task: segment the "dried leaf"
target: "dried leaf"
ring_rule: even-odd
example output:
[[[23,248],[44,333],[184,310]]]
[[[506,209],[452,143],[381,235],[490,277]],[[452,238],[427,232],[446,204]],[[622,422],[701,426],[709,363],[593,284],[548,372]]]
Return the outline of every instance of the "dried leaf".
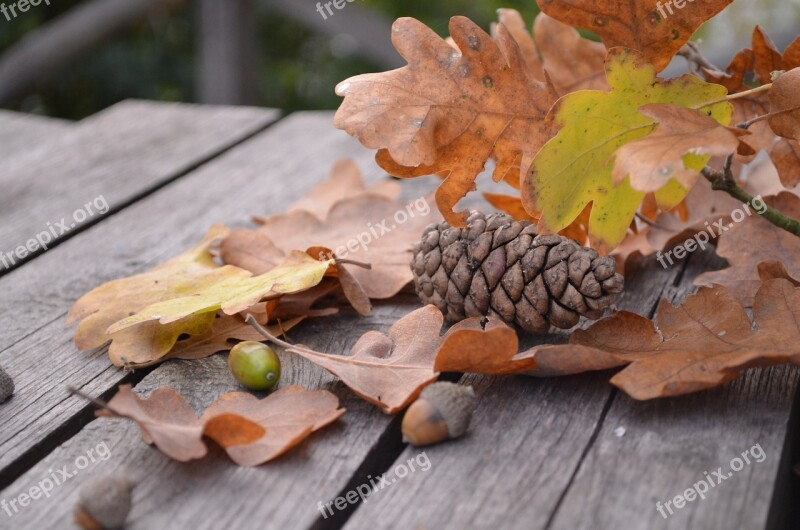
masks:
[[[620,46],[639,51],[659,71],[663,70],[673,57],[701,25],[712,18],[734,0],[705,0],[691,4],[685,9],[679,9],[671,3],[654,0],[641,0],[625,2],[614,0],[539,0],[539,5],[543,12],[565,24],[589,30],[599,35],[608,48]]]
[[[496,41],[465,17],[453,17],[449,25],[456,49],[417,20],[403,17],[394,23],[392,35],[395,47],[408,62],[408,66],[389,72],[357,76],[338,84],[337,94],[346,97],[335,117],[335,125],[356,137],[367,147],[380,150],[376,159],[384,169],[400,178],[437,173],[446,177],[436,194],[439,209],[453,226],[465,226],[466,213],[453,211],[458,201],[474,188],[474,182],[489,158],[497,162],[493,178],[499,182],[510,172],[518,174],[520,167],[526,168],[539,148],[551,135],[544,118],[552,102],[550,93],[528,68],[525,57],[505,24],[498,25]]]
[[[634,190],[627,181],[615,187],[613,183],[611,158],[614,152],[626,143],[642,138],[654,129],[655,122],[637,112],[641,106],[651,103],[669,103],[690,107],[698,107],[725,98],[726,92],[723,87],[706,83],[693,74],[666,81],[657,78],[654,69],[632,51],[616,48],[609,51],[607,63],[607,76],[612,92],[583,90],[565,96],[554,106],[555,119],[561,130],[537,154],[530,172],[523,181],[522,191],[523,203],[527,211],[541,211],[540,227],[557,232],[570,224],[592,203],[589,225],[589,236],[595,248],[612,249],[622,241],[646,193]],[[654,194],[662,211],[672,209],[683,200],[688,190],[673,180]],[[714,119],[724,125],[730,120],[731,106],[723,102],[707,107]],[[695,156],[689,167],[700,171],[708,157]]]
[[[647,399],[685,394],[714,387],[737,378],[746,368],[791,362],[800,364],[800,290],[786,279],[774,279],[764,282],[756,295],[753,310],[753,319],[759,328],[754,328],[744,309],[724,287],[703,288],[679,307],[673,307],[664,300],[659,307],[658,314],[659,327],[664,340],[652,354],[638,358],[633,363],[611,379],[612,383],[636,399]]]
[[[430,206],[426,199],[419,199],[408,206],[376,195],[365,195],[342,200],[334,205],[324,221],[307,212],[299,211],[276,215],[266,219],[256,231],[235,231],[221,243],[221,254],[226,263],[249,268],[254,274],[263,271],[261,264],[269,265],[273,251],[269,241],[282,251],[319,246],[336,249],[336,256],[371,264],[371,270],[354,268],[350,272],[371,299],[391,298],[413,279],[410,267],[411,247],[419,238],[424,227],[440,220],[440,216]],[[265,249],[266,258],[262,260],[259,254],[260,249]],[[254,241],[261,241],[256,247],[249,244]]]
[[[712,242],[718,233],[714,223],[720,223],[725,226],[730,223],[730,213],[734,210],[739,208],[743,205],[728,194],[713,190],[708,180],[702,179],[691,190],[682,204],[686,207],[687,216],[683,219],[675,212],[662,212],[655,219],[655,226],[645,233],[646,238],[652,250],[642,254],[648,254],[662,249],[666,250],[683,243],[698,233],[710,229],[714,230],[715,237],[708,236]]]
[[[127,368],[138,368],[152,365],[170,359],[196,360],[208,357],[216,353],[228,351],[237,343],[243,341],[262,341],[263,337],[248,324],[241,315],[226,315],[220,312],[213,325],[212,329],[201,335],[194,336],[185,340],[179,341],[165,357],[140,364],[128,363]],[[279,335],[290,330],[304,320],[304,315],[283,321],[268,328],[270,332]]]
[[[96,348],[113,339],[108,354],[115,365],[122,366],[128,360],[154,359],[165,356],[182,334],[196,335],[206,332],[213,323],[213,315],[195,315],[166,326],[155,325],[144,327],[136,332],[124,332],[112,335],[107,330],[114,323],[152,304],[177,297],[189,289],[201,289],[215,285],[230,279],[240,279],[248,277],[250,273],[235,267],[218,267],[208,250],[214,242],[228,235],[228,229],[222,226],[213,226],[201,243],[177,257],[147,272],[127,278],[115,280],[96,288],[79,299],[70,310],[67,323],[80,322],[74,336],[75,345],[82,350]]]
[[[248,393],[234,392],[222,396],[203,413],[202,419],[205,423],[203,434],[212,439],[225,449],[232,460],[241,466],[257,466],[279,457],[300,443],[311,434],[335,422],[346,410],[339,408],[339,400],[335,395],[325,390],[308,391],[297,385],[279,389],[261,400]],[[248,437],[249,423],[262,427],[263,435]]]
[[[769,118],[768,122],[773,132],[782,137],[794,140],[800,140],[800,66],[780,75],[773,85],[769,93],[770,113],[779,113]]]
[[[794,40],[781,55],[772,41],[760,27],[756,25],[752,38],[752,48],[739,51],[734,57],[724,73],[702,69],[706,79],[712,82],[721,84],[727,88],[731,94],[748,90],[758,85],[772,82],[771,74],[775,71],[790,70],[800,67],[800,37]],[[751,135],[746,141],[755,151],[766,150],[770,155],[778,171],[782,183],[788,188],[794,188],[800,181],[800,144],[794,140],[784,139],[776,140],[775,134],[766,122],[757,122],[750,127]],[[755,117],[767,114],[770,110],[770,98],[768,94],[761,93],[734,100],[734,123],[743,123]],[[778,122],[778,128],[787,132],[791,131],[791,124]],[[749,159],[736,156],[737,160],[749,163]],[[787,101],[794,95],[790,92]]]
[[[531,35],[528,31],[524,20],[517,10],[502,8],[497,10],[498,18],[498,23],[492,25],[492,36],[495,40],[499,40],[499,23],[504,26],[518,45],[533,78],[539,81],[545,82],[545,77],[542,64],[542,60],[536,45]]]
[[[169,457],[182,462],[200,458],[206,455],[207,449],[202,440],[203,424],[197,417],[195,411],[177,391],[169,388],[160,388],[153,391],[149,398],[142,399],[132,391],[131,385],[122,385],[106,409],[98,412],[98,416],[111,417],[122,417],[135,421],[139,427],[142,437],[146,443],[153,444]]]
[[[604,45],[584,38],[572,27],[563,23],[541,12],[534,22],[534,36],[537,48],[543,59],[544,68],[559,95],[564,95],[579,90],[609,90],[604,68],[607,51]]]
[[[226,451],[233,461],[242,466],[256,466],[277,458],[298,444],[314,432],[336,421],[346,410],[340,409],[337,397],[326,390],[308,391],[298,386],[284,387],[260,400],[248,393],[234,392],[222,396],[198,418],[193,409],[179,393],[169,388],[156,389],[148,398],[142,398],[133,392],[130,385],[123,385],[104,410],[97,414],[106,417],[122,417],[136,422],[146,443],[155,445],[168,457],[183,462],[204,457],[208,451],[202,436],[212,439]]]
[[[704,112],[675,105],[659,104],[650,104],[639,108],[640,113],[657,121],[659,125],[654,132],[642,139],[627,143],[616,151],[613,173],[614,182],[618,185],[628,177],[632,188],[640,191],[653,192],[665,186],[670,179],[676,179],[684,188],[691,189],[699,176],[699,171],[687,167],[688,154],[725,156],[734,153],[740,145],[739,137],[748,135],[748,131],[724,126]]]
[[[320,219],[325,219],[333,205],[344,199],[365,195],[377,195],[396,201],[400,194],[401,188],[397,182],[389,181],[383,181],[369,187],[365,185],[361,171],[355,161],[351,159],[342,159],[335,163],[328,179],[317,184],[301,199],[290,206],[288,211],[303,210],[311,213]]]
[[[433,368],[436,352],[442,340],[440,333],[443,323],[443,316],[436,307],[428,305],[407,315],[392,325],[387,334],[376,332],[368,332],[360,338],[353,348],[350,356],[334,355],[315,351],[300,345],[291,345],[277,339],[264,329],[261,333],[270,340],[285,347],[285,349],[323,367],[339,378],[358,395],[381,408],[386,414],[393,414],[402,410],[416,398],[425,386],[437,379],[438,373]],[[259,327],[256,322],[250,321],[255,327]]]
[[[774,43],[758,24],[753,30],[751,49],[743,49],[736,53],[724,73],[706,69],[702,69],[707,80],[725,86],[732,93],[742,92],[760,84],[767,84],[772,82],[771,75],[773,71],[789,70],[800,66],[800,36],[786,48],[783,54],[779,52]]]
[[[652,322],[644,317],[626,312],[620,312],[594,323],[586,330],[576,330],[571,334],[569,344],[543,345],[518,353],[519,344],[516,332],[495,318],[489,318],[485,326],[480,318],[467,319],[453,326],[445,335],[444,341],[437,354],[435,369],[442,372],[472,372],[496,375],[524,373],[540,376],[559,376],[612,368],[626,365],[636,358],[640,350],[647,350],[658,344],[658,335]]]
[[[538,216],[534,216],[527,212],[523,206],[521,198],[517,196],[513,196],[489,193],[483,193],[484,198],[495,208],[510,215],[517,220],[526,220],[534,223],[538,222]]]
[[[166,325],[188,317],[211,313],[221,309],[225,314],[232,315],[246,310],[267,296],[273,297],[305,290],[319,284],[329,268],[335,264],[335,260],[317,260],[305,253],[296,251],[289,254],[286,261],[281,265],[260,276],[232,278],[209,286],[184,286],[182,296],[149,305],[135,314],[112,325],[107,331],[112,334],[142,324],[153,321]]]
[[[779,261],[765,261],[758,264],[757,269],[762,283],[772,279],[786,279],[796,287],[800,287],[800,279],[793,278],[787,269],[784,263]]]
[[[234,265],[250,272],[256,275],[260,275],[268,272],[283,262],[286,256],[285,251],[279,248],[264,234],[255,230],[239,229],[231,232],[221,242],[218,249],[219,256],[223,263]],[[260,218],[260,224],[265,223],[266,219]]]
[[[785,138],[781,138],[773,144],[769,150],[770,157],[778,173],[782,185],[786,188],[793,188],[800,184],[800,141]]]
[[[470,319],[455,326],[447,333],[437,356],[435,369],[443,371],[464,371],[494,374],[528,373],[541,376],[562,375],[627,366],[611,379],[611,383],[639,400],[679,395],[708,389],[734,379],[747,368],[789,362],[800,363],[800,282],[782,277],[785,271],[773,264],[762,270],[765,280],[758,292],[753,310],[754,326],[744,309],[725,287],[703,288],[676,308],[663,299],[657,313],[657,327],[648,319],[631,313],[621,312],[597,322],[587,329],[574,332],[569,344],[539,346],[517,354],[518,342],[514,331],[491,319],[483,330],[480,319]]]
[[[760,282],[756,267],[761,261],[776,260],[783,262],[794,277],[800,275],[800,238],[772,224],[755,213],[743,221],[726,227],[726,231],[720,235],[716,253],[729,261],[730,267],[717,271],[706,272],[695,278],[694,285],[720,284],[730,289],[735,299],[746,307],[752,307]],[[784,192],[775,197],[764,198],[766,203],[792,218],[800,219],[800,197],[788,192]]]

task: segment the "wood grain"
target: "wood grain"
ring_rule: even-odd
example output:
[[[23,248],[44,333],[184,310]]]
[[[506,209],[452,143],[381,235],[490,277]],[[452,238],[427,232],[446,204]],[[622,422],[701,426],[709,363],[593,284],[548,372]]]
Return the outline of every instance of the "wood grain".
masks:
[[[761,528],[765,526],[792,403],[797,388],[799,372],[796,367],[783,366],[762,370],[750,370],[743,377],[716,389],[682,397],[646,402],[637,402],[620,393],[614,401],[600,432],[553,522],[552,528],[581,528],[585,527],[647,529],[672,528]],[[656,502],[669,502],[702,479],[722,467],[725,473],[730,472],[730,461],[758,443],[767,455],[763,462],[750,464],[710,491],[706,499],[687,503],[665,519],[656,509]],[[711,251],[693,255],[678,287],[668,294],[673,301],[682,300],[690,292],[692,279],[704,270],[720,268],[722,263]]]
[[[284,365],[283,383],[334,390],[348,411],[339,423],[315,435],[278,462],[252,469],[237,468],[218,450],[199,462],[176,464],[142,442],[135,426],[125,421],[97,420],[61,441],[59,428],[75,423],[87,405],[62,391],[68,383],[96,396],[110,391],[124,376],[110,366],[103,351],[76,353],[63,319],[69,305],[84,292],[103,281],[144,270],[190,246],[213,221],[245,226],[250,215],[279,212],[325,175],[335,158],[354,155],[368,171],[368,181],[380,178],[368,152],[331,127],[331,113],[301,113],[291,117],[90,228],[28,264],[0,278],[0,288],[9,301],[1,310],[7,326],[0,330],[0,363],[18,380],[18,394],[0,409],[0,476],[27,468],[0,496],[12,500],[49,475],[49,469],[73,468],[76,460],[103,441],[112,455],[81,471],[48,498],[37,500],[12,517],[14,528],[64,528],[81,485],[92,476],[125,468],[140,480],[129,528],[336,528],[340,523],[322,518],[318,508],[364,480],[386,471],[391,485],[372,494],[347,520],[345,528],[753,528],[764,527],[798,376],[797,369],[784,367],[748,372],[743,378],[714,390],[680,398],[641,403],[630,399],[608,386],[609,373],[553,378],[464,376],[462,383],[474,385],[480,400],[467,437],[423,450],[407,446],[397,458],[396,423],[359,399],[327,373],[305,361],[281,354]],[[626,291],[617,306],[651,317],[661,296],[678,302],[688,295],[695,275],[723,265],[711,252],[694,254],[685,265],[664,270],[653,257],[632,260],[626,274]],[[365,330],[384,330],[419,303],[408,289],[398,299],[378,304],[368,319],[347,311],[337,316],[310,321],[290,333],[290,339],[331,353],[345,353]],[[164,385],[179,389],[199,411],[224,392],[236,389],[221,354],[198,362],[172,361],[154,369],[136,388],[144,394]],[[656,510],[655,501],[667,501],[758,442],[767,460],[749,465],[713,490],[705,501],[694,501],[665,521]],[[405,198],[419,197],[432,183],[417,179],[404,183]],[[526,338],[522,346],[567,339],[561,334]],[[395,471],[412,461],[419,469],[402,478]],[[420,470],[420,461],[430,461],[430,469]]]
[[[45,458],[0,494],[0,498],[11,499],[35,485],[51,469],[74,468],[74,460],[104,441],[110,449],[110,458],[93,465],[56,490],[51,498],[40,501],[14,515],[13,523],[21,528],[61,528],[70,516],[80,485],[95,475],[127,469],[140,479],[127,529],[186,528],[215,530],[221,528],[307,528],[319,517],[318,503],[328,501],[336,496],[376,442],[391,418],[356,396],[327,373],[302,359],[281,353],[283,368],[281,385],[300,384],[307,388],[327,388],[338,395],[347,412],[336,424],[318,433],[277,461],[255,468],[239,468],[217,449],[202,460],[185,464],[174,462],[143,442],[136,426],[123,420],[96,420]],[[207,406],[220,394],[238,389],[227,368],[225,355],[218,355],[199,361],[171,361],[154,370],[136,388],[145,394],[163,385],[176,388],[199,410]],[[417,305],[416,299],[407,295],[396,303],[377,305],[373,315],[365,319],[351,311],[336,317],[309,322],[289,334],[294,339],[331,352],[347,351],[361,334],[372,329],[386,330],[394,322]]]
[[[0,156],[4,162],[15,156],[21,151],[29,149],[33,145],[42,143],[66,133],[70,129],[71,122],[36,115],[0,110]]]
[[[113,277],[140,271],[188,247],[212,222],[228,222],[235,226],[246,224],[250,214],[282,211],[287,203],[300,197],[311,183],[326,176],[331,162],[341,156],[354,155],[367,167],[372,155],[331,127],[331,113],[312,113],[292,116],[212,162],[101,223],[0,280],[19,285],[15,293],[21,297],[61,264],[67,263],[59,305],[64,308],[89,287]],[[286,460],[254,470],[238,469],[218,454],[197,464],[176,465],[143,443],[130,425],[114,422],[94,422],[33,467],[0,495],[8,499],[25,490],[44,469],[65,465],[101,440],[109,440],[113,455],[108,466],[126,463],[146,472],[145,498],[137,503],[133,528],[162,528],[174,524],[213,529],[228,524],[244,529],[269,519],[294,527],[312,524],[319,515],[316,503],[329,500],[344,486],[384,431],[390,419],[345,390],[321,369],[289,359],[284,383],[299,382],[310,388],[334,388],[349,410],[341,424],[309,441]],[[9,465],[31,446],[85,408],[80,400],[66,397],[63,387],[68,383],[96,396],[115,386],[123,375],[110,367],[103,351],[85,354],[76,352],[61,312],[52,312],[51,322],[0,354],[0,361],[19,382],[20,391],[0,411],[0,464]],[[384,330],[419,303],[408,292],[390,304],[379,304],[367,320],[349,312],[335,319],[308,322],[290,338],[333,353],[347,351],[361,334],[371,329]],[[148,374],[139,389],[170,385],[190,393],[196,406],[203,406],[215,394],[233,388],[222,357],[202,361],[169,363]],[[59,489],[59,496],[15,516],[22,524],[48,527],[68,516],[75,490],[90,473]],[[217,487],[226,492],[243,492],[237,499],[208,503],[208,490]],[[371,168],[367,177],[374,182],[381,173]],[[43,299],[48,289],[38,287]],[[308,137],[317,141],[309,148]],[[221,514],[220,506],[231,507]]]
[[[49,244],[72,234],[82,226],[99,220],[105,207],[101,198],[91,208],[95,215],[74,216],[76,211],[89,213],[85,205],[102,196],[112,212],[169,181],[274,121],[278,115],[275,111],[249,108],[228,108],[126,101],[71,127],[61,137],[42,143],[32,143],[4,162],[0,171],[0,253],[14,253],[14,258],[0,264],[0,272],[25,261],[27,252],[39,253],[38,244],[25,251],[13,251],[53,225],[56,237]],[[67,232],[57,225],[63,219]]]
[[[462,383],[474,385],[480,400],[467,438],[425,449],[433,465],[429,471],[412,475],[377,493],[356,511],[344,528],[517,528],[524,529],[545,528],[582,461],[584,452],[592,445],[596,430],[600,428],[615,391],[607,384],[608,374],[585,374],[580,376],[544,379],[528,377],[490,378],[474,375],[465,376]],[[654,259],[644,258],[631,262],[626,278],[626,290],[617,303],[618,307],[647,315],[665,290],[675,282],[681,269],[663,270]],[[530,337],[522,343],[525,348],[544,342],[565,342],[565,335]],[[396,462],[403,463],[419,454],[421,449],[408,447]]]

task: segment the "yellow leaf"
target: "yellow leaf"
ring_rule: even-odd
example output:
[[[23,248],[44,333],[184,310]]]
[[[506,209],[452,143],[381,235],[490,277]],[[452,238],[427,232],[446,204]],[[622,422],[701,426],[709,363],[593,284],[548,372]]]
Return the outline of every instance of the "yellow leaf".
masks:
[[[182,333],[195,335],[209,330],[215,319],[206,316],[179,322],[169,326],[155,326],[151,328],[137,330],[136,334],[126,333],[118,334],[112,337],[106,330],[110,325],[154,303],[184,295],[231,278],[249,277],[251,273],[232,266],[218,267],[208,250],[214,242],[227,236],[230,230],[220,225],[211,228],[201,243],[177,257],[147,272],[130,277],[111,281],[91,291],[79,299],[70,310],[67,323],[80,322],[75,333],[74,340],[77,347],[84,350],[98,347],[113,339],[108,353],[115,365],[124,365],[129,358],[142,358],[157,359],[167,354]]]
[[[617,187],[612,183],[613,153],[628,142],[644,137],[654,129],[656,122],[638,112],[639,107],[652,103],[669,103],[694,108],[725,98],[727,91],[723,86],[706,83],[693,74],[667,81],[657,78],[655,69],[632,50],[615,48],[610,50],[606,63],[606,73],[611,92],[592,90],[578,91],[563,97],[553,110],[555,120],[562,129],[537,154],[530,172],[525,176],[522,187],[523,201],[528,211],[542,211],[540,225],[551,231],[559,231],[574,221],[589,203],[593,204],[589,221],[589,237],[594,246],[606,250],[616,247],[622,240],[645,194],[631,188],[627,180]],[[680,203],[688,190],[671,180],[655,194],[660,209],[667,209]],[[725,101],[701,109],[726,126],[731,119],[732,107]],[[700,170],[708,157],[693,156],[691,162],[687,159],[687,168]]]
[[[335,260],[318,261],[306,253],[296,251],[289,254],[284,263],[264,274],[254,277],[237,276],[211,285],[205,285],[182,297],[166,300],[150,305],[137,313],[112,325],[106,332],[113,334],[135,326],[156,321],[162,325],[168,325],[188,317],[212,314],[220,309],[226,314],[232,315],[246,310],[266,297],[273,297],[306,290],[318,284]]]

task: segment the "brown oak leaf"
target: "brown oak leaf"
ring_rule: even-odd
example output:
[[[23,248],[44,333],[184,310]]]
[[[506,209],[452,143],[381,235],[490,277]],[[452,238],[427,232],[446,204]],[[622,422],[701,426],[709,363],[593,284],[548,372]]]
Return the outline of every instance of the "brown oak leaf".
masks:
[[[566,25],[543,13],[537,15],[533,27],[533,35],[529,33],[519,12],[512,9],[498,9],[499,23],[507,28],[519,46],[533,75],[537,80],[551,83],[555,94],[559,96],[576,90],[587,89],[606,90],[608,86],[606,79],[604,65],[607,50],[603,44],[583,38],[573,27]],[[492,30],[493,37],[498,38],[497,23]]]
[[[345,199],[336,203],[323,221],[307,211],[296,211],[266,218],[257,230],[237,230],[224,239],[220,246],[221,256],[225,263],[239,266],[257,274],[272,266],[276,249],[285,252],[298,248],[305,249],[321,246],[335,250],[336,256],[370,264],[371,270],[353,268],[350,273],[371,299],[391,298],[413,279],[410,267],[411,248],[419,238],[424,227],[441,219],[440,215],[429,204],[427,198],[421,198],[409,204],[400,203],[381,196],[367,194]]]
[[[717,254],[729,261],[730,267],[721,270],[702,273],[694,281],[695,285],[721,284],[730,289],[735,299],[746,307],[752,306],[755,294],[760,284],[757,267],[761,261],[776,260],[783,262],[791,275],[800,276],[800,238],[772,224],[755,213],[751,216],[747,217],[741,222],[724,226],[725,231],[719,236]],[[792,218],[800,219],[800,197],[788,192],[783,192],[775,197],[765,197],[766,203]]]
[[[605,69],[606,48],[603,44],[583,38],[574,28],[555,19],[541,12],[536,18],[534,25],[534,37],[537,48],[543,59],[543,66],[559,96],[578,90],[608,90],[609,86],[606,78]]]
[[[123,385],[115,396],[98,415],[105,417],[119,417],[134,421],[138,426],[145,442],[154,445],[168,457],[183,462],[201,458],[207,454],[207,447],[203,441],[204,436],[213,440],[225,450],[234,462],[242,466],[256,466],[277,458],[301,442],[312,433],[336,421],[346,410],[339,408],[338,398],[327,390],[309,391],[297,385],[279,389],[261,400],[247,393],[234,392],[223,395],[198,418],[194,410],[178,392],[169,388],[158,388],[147,398],[143,398],[134,393],[130,385]]]
[[[449,329],[436,356],[435,369],[442,372],[472,372],[496,375],[527,373],[539,376],[560,376],[623,366],[635,359],[639,351],[655,347],[657,335],[651,321],[638,315],[623,311],[598,321],[585,330],[577,330],[572,333],[568,344],[545,345],[537,346],[523,352],[518,352],[519,344],[516,332],[495,318],[489,318],[485,324],[481,318],[471,318],[458,323]]]
[[[399,183],[387,180],[381,181],[369,187],[365,184],[360,168],[353,159],[343,159],[336,162],[333,167],[329,178],[317,184],[301,199],[292,204],[287,211],[303,210],[311,213],[321,219],[325,218],[334,204],[341,200],[367,194],[381,196],[394,201],[399,197],[401,190]],[[257,218],[260,224],[261,218]]]
[[[771,39],[760,26],[756,26],[753,31],[751,48],[743,49],[736,53],[724,72],[703,68],[703,72],[707,80],[724,86],[732,93],[746,91],[758,84],[767,84],[772,82],[771,75],[773,71],[789,70],[800,66],[800,37],[796,38],[785,50],[782,55]]]
[[[785,271],[775,264],[761,269],[764,281],[757,295],[753,310],[754,326],[744,309],[725,287],[702,288],[677,308],[664,299],[659,306],[655,323],[638,315],[622,311],[597,322],[587,329],[574,332],[568,344],[537,346],[519,354],[516,332],[497,321],[491,320],[484,326],[480,319],[468,319],[449,329],[438,352],[435,368],[442,371],[459,371],[495,374],[528,373],[541,376],[564,375],[626,366],[610,382],[634,398],[642,400],[686,394],[718,386],[737,377],[747,368],[791,362],[800,365],[800,282],[784,278]]]
[[[772,83],[772,71],[787,71],[800,67],[800,37],[796,38],[781,54],[770,38],[758,25],[753,32],[751,48],[740,50],[734,57],[724,72],[703,68],[703,72],[707,80],[725,86],[731,94],[750,90],[755,85]],[[800,181],[800,143],[795,139],[782,138],[778,140],[771,127],[764,121],[753,123],[749,129],[752,134],[746,141],[756,151],[764,150],[768,152],[776,167],[781,181],[786,188],[794,188]],[[740,124],[770,112],[770,98],[766,93],[762,92],[733,100],[734,112],[733,123]],[[747,162],[751,159],[737,156],[737,160]],[[798,91],[790,89],[790,96]],[[788,125],[784,120],[782,131]]]
[[[740,145],[740,137],[748,135],[747,131],[722,125],[706,113],[677,105],[663,104],[648,104],[639,109],[640,113],[659,122],[656,130],[644,138],[627,143],[617,150],[615,154],[616,159],[613,171],[614,182],[618,185],[628,177],[633,188],[641,191],[654,192],[665,186],[670,179],[675,179],[687,189],[691,189],[696,183],[699,173],[684,166],[683,156],[689,154],[725,156],[734,153]]]
[[[367,147],[379,150],[376,159],[385,170],[400,178],[434,174],[446,177],[436,193],[437,204],[448,222],[454,226],[465,226],[466,212],[453,210],[458,201],[475,188],[474,182],[489,159],[495,160],[494,180],[501,181],[510,173],[518,179],[520,168],[528,168],[534,155],[550,136],[550,128],[544,119],[552,101],[552,94],[528,67],[525,56],[508,28],[502,24],[498,25],[495,40],[465,17],[453,17],[449,25],[455,48],[417,20],[403,17],[394,23],[392,35],[394,45],[409,64],[403,68],[383,73],[359,75],[337,85],[337,94],[345,98],[335,117],[335,125],[356,137]]]
[[[170,359],[196,360],[208,357],[216,353],[230,350],[236,343],[244,341],[262,341],[263,337],[248,324],[240,314],[228,315],[219,312],[211,330],[203,334],[179,341],[165,357],[158,360],[140,364],[129,364],[126,368],[138,368],[148,366]],[[268,327],[270,332],[279,335],[289,331],[303,321],[307,317],[300,316],[284,320]]]
[[[589,30],[599,35],[608,48],[620,46],[640,51],[648,61],[655,66],[657,71],[663,70],[673,57],[701,25],[712,18],[734,0],[704,0],[679,8],[669,1],[643,0],[621,2],[617,0],[536,0],[542,11],[565,24]]]
[[[504,25],[519,47],[524,57],[531,75],[537,80],[544,82],[545,78],[542,59],[532,36],[529,32],[523,18],[518,11],[513,9],[502,8],[497,10],[498,18],[498,23],[493,23],[491,33],[493,38],[497,40],[499,36],[498,30],[500,24]]]
[[[794,140],[800,140],[800,66],[789,71],[783,73],[775,80],[769,93],[770,113],[774,115],[768,121],[771,128],[778,136]]]
[[[793,188],[800,184],[800,141],[785,138],[781,138],[773,144],[769,150],[770,157],[777,171],[782,185],[786,188]]]
[[[276,338],[252,319],[247,320],[272,342],[282,346],[289,352],[296,354],[326,369],[339,378],[359,396],[381,408],[386,414],[394,414],[404,409],[416,398],[424,387],[437,379],[439,373],[433,369],[436,352],[442,341],[440,334],[443,323],[443,315],[435,306],[429,305],[407,315],[392,325],[387,334],[371,331],[362,336],[353,347],[350,356],[335,355],[315,351],[301,345],[290,345]]]
[[[656,349],[639,358],[611,379],[611,383],[618,387],[635,399],[646,399],[684,394],[714,387],[737,378],[746,368],[790,362],[800,364],[800,290],[787,280],[781,278],[764,281],[755,297],[753,308],[753,320],[758,325],[756,330],[744,309],[727,289],[718,285],[711,288],[703,288],[679,307],[673,307],[663,299],[658,311],[659,327],[663,340]]]

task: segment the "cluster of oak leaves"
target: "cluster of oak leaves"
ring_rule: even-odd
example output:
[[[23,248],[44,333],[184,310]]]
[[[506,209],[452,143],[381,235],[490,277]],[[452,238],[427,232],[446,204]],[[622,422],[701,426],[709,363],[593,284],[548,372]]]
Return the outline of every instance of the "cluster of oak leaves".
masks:
[[[800,147],[800,37],[782,55],[757,27],[750,48],[738,53],[724,73],[694,53],[686,55],[693,73],[669,81],[656,77],[701,25],[733,0],[705,0],[662,20],[653,1],[630,2],[554,0],[542,3],[531,35],[517,11],[503,10],[490,36],[465,18],[453,18],[447,41],[414,19],[398,19],[393,30],[394,44],[409,64],[395,71],[354,77],[336,88],[345,99],[334,123],[377,152],[378,165],[399,178],[436,174],[444,179],[435,195],[439,210],[453,226],[463,225],[464,212],[453,211],[490,159],[494,164],[494,178],[519,190],[509,195],[484,194],[493,206],[614,255],[622,265],[630,254],[646,255],[683,241],[742,204],[712,187],[699,174],[705,165],[720,168],[726,155],[737,184],[791,218],[800,218]],[[568,344],[544,345],[520,353],[517,333],[497,320],[467,319],[440,335],[444,318],[433,306],[423,307],[398,320],[387,333],[369,332],[358,341],[350,355],[333,355],[294,345],[286,350],[327,369],[360,396],[390,415],[402,410],[443,371],[552,376],[623,367],[610,382],[638,400],[683,394],[722,384],[752,366],[800,361],[800,280],[800,239],[754,215],[719,237],[717,251],[731,266],[701,275],[696,282],[707,285],[677,308],[662,299],[655,322],[630,312],[618,312],[571,334]],[[427,224],[441,220],[439,212],[415,216],[369,246],[349,253],[348,259],[372,265],[369,270],[329,252],[404,207],[395,181],[367,188],[352,161],[336,164],[331,176],[285,213],[257,219],[258,228],[233,231],[216,225],[198,246],[146,273],[108,283],[83,296],[70,311],[78,348],[93,349],[111,341],[108,353],[115,366],[142,367],[173,359],[199,359],[230,348],[233,341],[264,339],[244,321],[248,313],[277,337],[305,319],[329,314],[337,309],[314,309],[320,299],[339,295],[361,314],[370,313],[371,300],[393,298],[411,281],[410,248]],[[290,386],[261,399],[245,393],[226,394],[199,417],[175,390],[161,388],[144,400],[124,386],[103,413],[137,421],[146,440],[180,461],[205,455],[204,436],[217,442],[240,465],[258,465],[278,456],[344,413],[333,393]],[[760,150],[768,152],[767,170],[743,170]],[[575,27],[595,31],[603,44],[582,38]]]

